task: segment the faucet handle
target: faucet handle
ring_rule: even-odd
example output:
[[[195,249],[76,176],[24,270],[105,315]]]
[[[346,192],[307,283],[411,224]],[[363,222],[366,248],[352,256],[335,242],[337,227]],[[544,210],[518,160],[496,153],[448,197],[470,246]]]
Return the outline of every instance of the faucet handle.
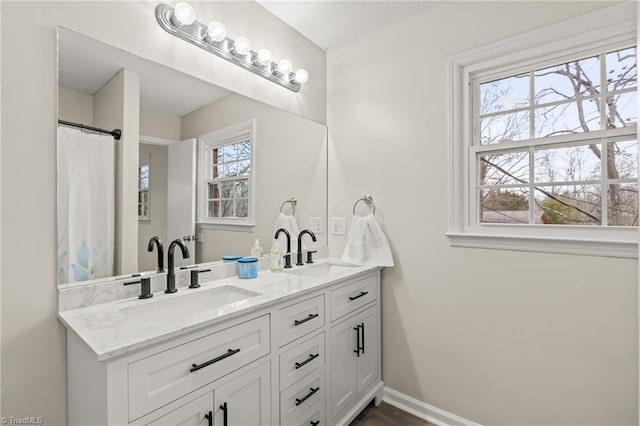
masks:
[[[138,298],[141,299],[145,299],[153,297],[153,293],[151,293],[151,283],[150,285],[151,277],[144,277],[139,280],[127,282],[123,282],[123,285],[127,286],[128,285],[141,284],[141,292]]]
[[[308,250],[307,253],[307,259],[306,263],[309,264],[314,263],[312,256],[314,255],[312,254],[318,252],[315,250]]]
[[[188,288],[198,288],[200,287],[199,280],[199,275],[200,273],[209,272],[212,270],[210,269],[205,269],[201,270],[195,269],[191,271],[191,279],[190,284]]]
[[[284,268],[292,268],[291,263],[291,253],[289,252],[283,256],[284,258],[285,263]]]

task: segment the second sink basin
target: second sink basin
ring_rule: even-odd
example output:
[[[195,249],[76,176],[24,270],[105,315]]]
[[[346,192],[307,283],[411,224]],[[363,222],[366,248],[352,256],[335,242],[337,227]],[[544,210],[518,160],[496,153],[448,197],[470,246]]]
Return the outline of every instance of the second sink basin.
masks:
[[[299,269],[295,269],[288,271],[288,273],[313,278],[330,278],[339,276],[352,271],[358,265],[331,263],[321,263],[319,264],[306,266]]]
[[[162,294],[158,295],[159,299],[154,301],[155,297],[150,302],[143,305],[126,307],[122,312],[128,317],[142,320],[145,318],[160,318],[164,319],[177,318],[239,302],[260,295],[260,293],[229,285],[226,285],[204,290],[197,290],[192,293],[187,294],[167,295]],[[188,292],[188,289],[182,289],[180,291]]]

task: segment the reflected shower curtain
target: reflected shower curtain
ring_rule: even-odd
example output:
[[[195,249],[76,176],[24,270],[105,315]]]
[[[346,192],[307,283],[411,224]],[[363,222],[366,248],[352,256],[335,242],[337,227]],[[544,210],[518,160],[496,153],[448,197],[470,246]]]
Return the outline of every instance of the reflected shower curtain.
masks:
[[[58,126],[57,161],[57,198],[58,260],[58,283],[66,283],[113,276],[115,225],[115,144],[113,136],[85,133],[78,129]]]

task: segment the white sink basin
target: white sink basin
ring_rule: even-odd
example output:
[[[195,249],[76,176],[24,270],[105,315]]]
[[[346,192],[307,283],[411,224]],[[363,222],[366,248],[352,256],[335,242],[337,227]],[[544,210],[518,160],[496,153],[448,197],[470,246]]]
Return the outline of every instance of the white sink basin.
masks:
[[[352,272],[353,269],[357,267],[356,265],[331,263],[320,263],[322,264],[311,265],[287,271],[289,273],[306,277],[315,278],[330,278],[335,277]]]
[[[159,300],[150,299],[150,303],[146,303],[143,305],[136,305],[125,308],[121,312],[129,318],[133,318],[141,320],[145,318],[151,319],[156,318],[168,319],[173,318],[178,318],[204,311],[236,303],[260,295],[259,293],[229,285],[225,285],[205,290],[196,291],[186,294],[179,294],[182,292],[186,293],[190,291],[189,289],[180,289],[179,293],[167,295],[164,294],[156,295]]]

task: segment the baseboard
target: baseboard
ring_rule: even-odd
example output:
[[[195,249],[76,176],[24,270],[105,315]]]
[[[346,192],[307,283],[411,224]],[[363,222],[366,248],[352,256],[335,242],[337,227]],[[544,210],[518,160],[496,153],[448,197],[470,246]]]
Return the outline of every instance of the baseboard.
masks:
[[[420,418],[440,426],[482,426],[480,424],[446,411],[430,405],[386,386],[384,387],[383,401]]]

